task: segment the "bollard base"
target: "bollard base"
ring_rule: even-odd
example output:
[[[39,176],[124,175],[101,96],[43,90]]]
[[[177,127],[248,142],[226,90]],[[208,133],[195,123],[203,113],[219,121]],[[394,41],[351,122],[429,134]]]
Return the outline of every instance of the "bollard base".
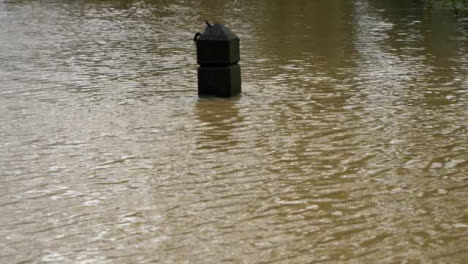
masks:
[[[207,96],[230,97],[235,96],[241,93],[241,72],[239,64],[232,64],[234,65],[222,66],[200,66],[198,69],[198,92],[199,96]]]

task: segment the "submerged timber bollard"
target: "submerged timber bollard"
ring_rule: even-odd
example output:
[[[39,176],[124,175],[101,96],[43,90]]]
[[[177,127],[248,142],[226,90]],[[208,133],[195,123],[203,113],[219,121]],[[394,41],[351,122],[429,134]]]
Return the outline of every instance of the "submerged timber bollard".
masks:
[[[203,34],[197,33],[194,39],[197,49],[197,63],[200,65],[198,69],[198,92],[200,96],[209,96],[230,97],[241,93],[241,71],[238,63],[240,59],[239,50],[239,38],[228,28],[221,24],[210,24],[206,22],[207,26]]]

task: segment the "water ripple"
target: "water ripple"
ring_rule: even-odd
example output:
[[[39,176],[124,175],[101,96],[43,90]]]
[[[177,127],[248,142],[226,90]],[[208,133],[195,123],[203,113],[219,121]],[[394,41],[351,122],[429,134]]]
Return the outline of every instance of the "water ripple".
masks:
[[[0,182],[0,262],[105,263],[283,263],[440,262],[461,263],[464,259],[468,221],[466,200],[468,163],[467,126],[468,64],[465,20],[417,7],[370,1],[287,3],[243,0],[212,3],[163,0],[153,4],[147,1],[18,2],[0,1],[0,67]],[[201,30],[204,19],[225,22],[241,37],[243,94],[235,99],[197,98],[194,32]],[[431,19],[443,21],[438,28]]]

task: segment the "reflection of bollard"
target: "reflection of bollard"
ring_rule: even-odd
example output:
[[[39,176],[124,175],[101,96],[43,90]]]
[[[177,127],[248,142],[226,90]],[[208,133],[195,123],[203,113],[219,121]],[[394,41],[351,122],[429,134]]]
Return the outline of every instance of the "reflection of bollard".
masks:
[[[222,97],[229,97],[237,95],[241,92],[241,74],[239,62],[240,58],[239,51],[239,38],[229,29],[222,24],[209,24],[207,21],[207,26],[203,34],[197,33],[194,39],[196,41],[197,53],[197,62],[200,66],[198,69],[198,91],[199,95],[212,95]]]

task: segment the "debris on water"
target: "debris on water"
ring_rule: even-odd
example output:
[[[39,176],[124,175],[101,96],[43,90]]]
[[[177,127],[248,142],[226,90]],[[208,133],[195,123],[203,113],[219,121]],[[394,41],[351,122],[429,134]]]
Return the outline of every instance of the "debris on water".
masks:
[[[305,208],[307,209],[312,210],[318,210],[319,208],[319,206],[315,204],[311,204],[313,205],[309,205]]]
[[[96,206],[100,204],[101,202],[102,201],[95,199],[97,200],[89,200],[84,202],[83,205],[86,206]]]
[[[426,215],[428,212],[427,211],[423,209],[420,209],[416,211],[417,215]]]
[[[447,169],[453,169],[457,167],[459,165],[464,163],[466,161],[464,160],[451,160],[447,162],[446,162],[444,166]]]
[[[341,216],[344,214],[340,211],[334,211],[332,214],[332,216]]]
[[[443,195],[447,194],[449,192],[445,189],[441,188],[437,190],[437,193]]]

